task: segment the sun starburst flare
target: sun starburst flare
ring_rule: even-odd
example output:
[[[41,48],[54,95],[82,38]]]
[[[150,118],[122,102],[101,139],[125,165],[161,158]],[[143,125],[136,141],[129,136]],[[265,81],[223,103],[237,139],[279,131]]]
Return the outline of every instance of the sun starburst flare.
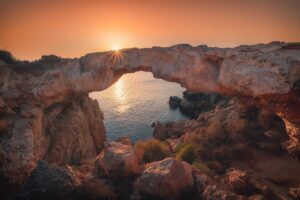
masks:
[[[126,54],[123,52],[122,51],[119,46],[114,46],[113,51],[110,52],[111,56],[110,54],[110,59],[109,59],[111,63],[111,64],[116,65],[121,65],[125,62]]]

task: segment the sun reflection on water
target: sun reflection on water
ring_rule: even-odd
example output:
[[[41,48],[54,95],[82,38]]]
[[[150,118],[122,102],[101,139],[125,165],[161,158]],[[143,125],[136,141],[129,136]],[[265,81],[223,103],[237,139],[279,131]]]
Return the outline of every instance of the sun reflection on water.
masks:
[[[130,107],[127,102],[127,95],[125,87],[126,82],[125,84],[124,78],[120,78],[114,85],[113,87],[114,95],[115,99],[119,104],[117,108],[117,111],[121,113],[123,113],[127,111]]]
[[[155,79],[151,73],[147,72],[135,72],[137,73],[127,74],[121,77],[117,82],[107,89],[103,91],[90,93],[90,96],[98,101],[100,107],[104,114],[104,122],[107,129],[107,136],[109,140],[114,140],[122,136],[128,136],[135,141],[138,139],[143,139],[151,137],[153,130],[150,126],[152,122],[159,120],[160,121],[175,121],[186,118],[177,110],[171,110],[168,105],[168,100],[170,96],[181,96],[184,89],[177,84],[171,83],[161,80]]]

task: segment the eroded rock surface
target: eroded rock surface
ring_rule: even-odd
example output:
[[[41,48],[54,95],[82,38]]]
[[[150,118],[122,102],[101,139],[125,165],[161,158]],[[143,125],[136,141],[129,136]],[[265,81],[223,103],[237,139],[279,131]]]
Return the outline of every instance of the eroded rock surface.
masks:
[[[0,172],[6,176],[12,181],[20,181],[25,179],[36,166],[37,161],[44,157],[51,161],[65,163],[70,161],[79,162],[79,157],[85,157],[83,152],[91,152],[87,155],[92,154],[91,150],[85,146],[93,141],[96,151],[101,147],[103,136],[99,137],[93,129],[101,129],[101,127],[92,127],[90,122],[83,126],[85,116],[90,118],[91,110],[79,109],[79,105],[73,105],[74,112],[67,108],[77,97],[83,95],[87,96],[88,92],[104,90],[114,83],[123,74],[142,70],[152,72],[154,77],[176,82],[193,92],[215,92],[231,96],[238,96],[244,103],[257,105],[264,109],[278,114],[284,119],[288,133],[291,139],[286,145],[288,150],[295,155],[299,155],[300,123],[299,83],[300,75],[300,47],[298,43],[290,44],[279,42],[274,42],[269,44],[245,45],[234,48],[214,48],[203,46],[177,45],[165,48],[157,47],[142,49],[125,49],[118,52],[104,52],[88,54],[80,58],[70,59],[65,59],[54,56],[44,56],[41,60],[33,62],[14,62],[6,63],[0,60],[0,147]],[[45,122],[48,118],[65,115],[64,110],[67,116],[73,112],[77,115],[64,123],[75,125],[76,121],[81,121],[70,133],[77,134],[78,142],[74,138],[75,143],[80,144],[77,150],[69,143],[53,141],[52,135],[47,133],[47,129],[52,130],[51,126],[59,131],[61,126],[50,122]],[[55,152],[61,152],[59,145],[69,144],[72,146],[66,146],[67,158],[62,158]],[[92,139],[76,130],[89,131]],[[82,137],[85,142],[81,145]]]
[[[102,121],[103,117],[97,102],[85,96],[83,96],[76,99],[64,108],[59,115],[58,115],[53,119],[48,119],[49,126],[45,133],[50,136],[50,147],[45,157],[48,162],[55,163],[62,165],[67,164],[80,164],[80,162],[96,156],[99,151],[103,148],[103,143],[106,137],[105,132],[105,128]]]
[[[39,106],[27,105],[21,105],[22,110],[10,115],[3,115],[11,122],[11,126],[0,134],[0,174],[8,178],[10,182],[21,182],[30,175],[31,171],[35,168],[38,160],[44,159],[51,163],[54,163],[62,165],[67,164],[80,164],[81,161],[96,156],[100,149],[102,149],[106,136],[102,113],[97,102],[84,95],[73,99],[68,103],[57,103],[45,108]]]
[[[161,199],[176,199],[181,197],[184,192],[188,192],[193,189],[194,184],[194,180],[192,174],[192,167],[187,163],[178,161],[173,158],[166,158],[165,160],[150,163],[145,166],[145,169],[140,177],[136,180],[135,185],[135,192],[139,194],[142,199],[149,197]]]
[[[112,178],[125,177],[137,175],[140,171],[141,167],[139,163],[138,157],[135,153],[134,148],[130,145],[132,144],[124,144],[120,142],[112,142],[108,144],[108,145],[98,156],[96,160],[96,167],[97,173],[99,177],[107,177]]]

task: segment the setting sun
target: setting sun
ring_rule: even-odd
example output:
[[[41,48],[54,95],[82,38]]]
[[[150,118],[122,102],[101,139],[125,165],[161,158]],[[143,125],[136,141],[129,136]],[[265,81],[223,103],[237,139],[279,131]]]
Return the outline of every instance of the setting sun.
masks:
[[[120,50],[120,47],[116,45],[116,46],[113,47],[113,50],[117,52],[118,51]]]

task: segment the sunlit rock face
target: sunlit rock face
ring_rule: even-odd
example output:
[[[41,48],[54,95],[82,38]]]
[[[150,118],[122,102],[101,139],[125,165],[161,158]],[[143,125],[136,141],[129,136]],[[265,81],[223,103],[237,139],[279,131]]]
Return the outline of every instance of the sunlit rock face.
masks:
[[[145,170],[143,171],[141,176],[136,180],[134,184],[135,192],[141,197],[135,199],[146,199],[151,197],[155,199],[161,199],[165,200],[170,199],[177,199],[185,192],[190,192],[194,185],[194,182],[192,174],[193,168],[187,163],[178,161],[173,158],[167,158],[163,160],[150,163],[145,166]]]
[[[154,77],[176,82],[191,91],[200,92],[215,92],[238,97],[246,104],[256,105],[266,110],[279,114],[285,121],[291,138],[290,147],[291,153],[299,153],[300,102],[299,97],[300,63],[300,45],[277,42],[248,46],[244,45],[234,48],[214,48],[203,46],[178,45],[164,48],[156,47],[145,49],[125,49],[121,51],[96,53],[88,54],[80,58],[70,59],[65,59],[54,56],[44,57],[40,60],[35,62],[17,62],[8,64],[0,60],[0,153],[0,173],[14,181],[21,181],[34,169],[38,160],[44,158],[54,162],[66,163],[80,160],[88,157],[101,148],[105,139],[105,132],[103,124],[98,127],[95,122],[102,123],[103,120],[89,121],[92,115],[95,119],[102,113],[91,100],[86,100],[86,104],[81,105],[76,99],[81,96],[86,99],[89,92],[103,90],[110,86],[123,74],[138,71],[148,71],[153,73]],[[62,124],[73,124],[66,137],[56,136],[51,130],[63,130]],[[62,146],[66,147],[67,156],[58,156]],[[81,144],[76,148],[65,145],[71,144],[74,140]],[[91,114],[91,109],[86,109],[87,104],[90,104],[98,111]],[[63,118],[69,113],[75,112],[77,117]],[[92,143],[95,148],[91,149],[85,146]],[[89,135],[79,134],[81,130]],[[83,137],[85,142],[81,143]],[[67,140],[63,142],[59,140]]]
[[[56,163],[61,165],[66,164],[80,164],[82,160],[87,160],[95,156],[103,147],[103,143],[105,140],[105,128],[102,121],[103,120],[103,116],[100,110],[97,102],[85,96],[79,96],[70,103],[70,105],[63,107],[59,105],[54,105],[46,111],[52,114],[58,110],[56,109],[62,109],[59,114],[49,119],[47,115],[46,117],[48,125],[45,133],[50,136],[50,147],[44,158],[49,162]]]
[[[134,151],[134,149],[131,145],[131,141],[126,141],[124,140],[120,142],[113,142],[109,143],[107,147],[97,156],[96,163],[96,167],[97,175],[100,177],[118,178],[119,177],[128,177],[136,175],[140,172],[141,166],[140,166],[138,157]]]

